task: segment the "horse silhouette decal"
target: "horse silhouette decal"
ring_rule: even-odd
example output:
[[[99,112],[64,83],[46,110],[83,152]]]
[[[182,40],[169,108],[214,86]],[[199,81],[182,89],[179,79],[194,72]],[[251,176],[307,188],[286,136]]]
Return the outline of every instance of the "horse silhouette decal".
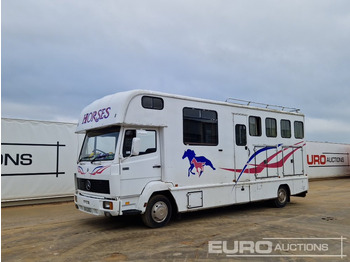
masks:
[[[196,156],[194,150],[188,149],[189,150],[185,151],[183,157],[182,155],[182,159],[188,158],[190,165],[189,169],[188,170],[188,176],[189,178],[191,174],[195,175],[196,174],[192,171],[195,167],[197,173],[199,176],[200,177],[204,171],[204,166],[208,165],[209,166],[214,170],[216,170],[210,160],[203,156]]]

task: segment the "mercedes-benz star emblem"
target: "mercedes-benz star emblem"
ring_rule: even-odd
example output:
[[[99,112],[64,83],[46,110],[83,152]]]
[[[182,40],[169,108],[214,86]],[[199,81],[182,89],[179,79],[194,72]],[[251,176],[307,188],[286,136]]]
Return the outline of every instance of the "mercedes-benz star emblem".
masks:
[[[91,189],[91,181],[89,180],[87,180],[85,186],[86,190],[90,191]]]

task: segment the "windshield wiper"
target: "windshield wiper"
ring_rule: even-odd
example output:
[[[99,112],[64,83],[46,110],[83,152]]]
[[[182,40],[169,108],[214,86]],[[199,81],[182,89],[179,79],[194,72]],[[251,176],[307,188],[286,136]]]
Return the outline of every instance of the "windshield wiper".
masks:
[[[93,162],[98,160],[102,158],[106,158],[112,155],[109,154],[107,153],[103,154],[100,154],[95,156],[91,161],[92,164]]]

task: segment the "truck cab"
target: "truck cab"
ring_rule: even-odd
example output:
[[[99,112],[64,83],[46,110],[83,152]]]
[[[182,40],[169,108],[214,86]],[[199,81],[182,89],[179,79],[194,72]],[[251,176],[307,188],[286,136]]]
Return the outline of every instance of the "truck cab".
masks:
[[[157,124],[151,124],[147,126],[139,126],[132,123],[125,123],[124,119],[126,112],[122,109],[128,106],[123,104],[129,100],[122,94],[113,97],[113,103],[109,103],[112,97],[103,98],[98,102],[84,109],[78,127],[78,133],[85,132],[85,137],[78,160],[75,178],[76,189],[75,198],[76,207],[81,211],[96,215],[115,216],[133,214],[144,214],[148,203],[153,193],[168,190],[171,184],[162,182],[161,177],[162,170],[160,133],[162,127]],[[163,207],[159,207],[157,215],[163,219],[153,219],[145,218],[151,227],[160,226],[170,218],[170,211],[165,212]],[[115,101],[121,97],[125,98],[121,102]],[[171,210],[170,202],[166,209]],[[113,122],[108,118],[114,118]]]

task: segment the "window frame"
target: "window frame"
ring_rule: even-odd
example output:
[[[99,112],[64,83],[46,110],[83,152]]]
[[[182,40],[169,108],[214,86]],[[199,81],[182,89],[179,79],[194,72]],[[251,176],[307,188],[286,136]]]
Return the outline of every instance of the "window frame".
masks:
[[[292,130],[291,121],[288,119],[281,119],[280,122],[280,127],[281,137],[284,138],[291,138],[292,136]],[[282,123],[288,123],[289,128],[288,129],[284,129],[282,128],[286,125]],[[290,132],[286,134],[288,135],[285,135],[287,131],[288,132]]]
[[[276,138],[277,136],[277,120],[274,118],[268,117],[266,118],[265,119],[265,128],[266,136],[272,138]],[[268,121],[272,123],[274,123],[274,128],[273,125],[271,127],[267,127],[271,124],[269,123],[268,125]],[[273,131],[275,132],[273,135]]]
[[[146,96],[142,96],[141,100],[141,104],[143,108],[147,109],[158,110],[163,110],[164,108],[164,100],[161,98],[160,97],[148,96],[144,95]],[[156,105],[155,106],[156,101],[160,102],[161,104],[161,106],[160,107]],[[150,106],[149,104],[148,106],[149,102],[145,100],[150,98]]]
[[[93,161],[97,159],[101,161],[111,161],[115,159],[117,147],[118,139],[119,141],[121,135],[120,133],[121,129],[120,126],[110,126],[112,127],[107,127],[99,129],[88,130],[85,135],[79,156],[78,161]],[[112,148],[113,151],[109,152],[105,152],[101,151],[101,139],[105,140],[107,138],[114,138],[115,138],[114,146]],[[89,155],[87,151],[92,148],[88,146],[91,142],[93,145],[92,153]],[[100,156],[96,153],[100,151]],[[99,145],[99,148],[96,146]],[[103,141],[102,144],[103,146]],[[107,143],[110,144],[112,143]]]
[[[294,137],[297,139],[303,139],[304,137],[304,122],[300,121],[294,121]],[[301,131],[301,136],[299,136],[299,132]],[[299,127],[296,125],[301,124]],[[301,126],[301,130],[299,129]]]
[[[183,123],[183,143],[186,145],[211,146],[217,146],[219,143],[218,117],[217,111],[213,110],[198,108],[184,107],[182,111]],[[214,117],[210,118],[210,114],[213,114]]]
[[[246,125],[242,124],[236,124],[235,127],[235,142],[237,146],[246,146],[247,144],[247,130]],[[244,133],[241,132],[243,129],[240,128],[244,127]],[[243,140],[242,138],[241,134],[244,134]],[[237,143],[241,141],[245,141],[242,143]]]
[[[249,128],[249,135],[251,136],[255,136],[259,137],[262,136],[262,132],[261,117],[257,116],[249,116],[248,120]],[[251,123],[251,119],[255,119],[258,121],[255,123]],[[252,125],[254,125],[254,128],[253,127]],[[253,129],[255,129],[257,130],[253,130]],[[256,129],[255,127],[256,125]],[[254,131],[254,133],[252,132]],[[255,132],[256,131],[258,132]]]
[[[132,141],[134,137],[138,137],[137,135],[137,131],[140,131],[140,129],[134,129],[130,128],[124,130],[124,134],[122,146],[122,155],[124,158],[129,157],[135,157],[149,154],[154,153],[158,151],[157,136],[157,130],[151,129],[144,130],[144,131],[149,132],[154,132],[154,140],[155,138],[154,145],[156,147],[152,148],[147,148],[147,150],[144,151],[139,153],[139,155],[135,156],[131,155],[131,153]],[[134,134],[127,139],[129,140],[126,140],[127,138],[127,132],[133,132]],[[147,152],[148,149],[153,149],[155,149],[154,150]]]

